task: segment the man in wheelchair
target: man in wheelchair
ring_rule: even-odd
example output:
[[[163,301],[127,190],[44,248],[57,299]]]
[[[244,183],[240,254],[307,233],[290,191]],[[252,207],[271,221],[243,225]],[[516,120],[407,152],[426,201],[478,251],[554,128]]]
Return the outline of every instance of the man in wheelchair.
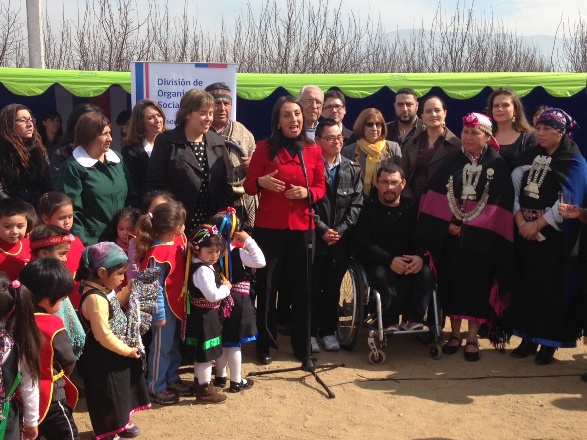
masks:
[[[423,318],[431,296],[434,285],[434,278],[430,269],[425,263],[424,250],[415,246],[414,234],[418,211],[416,203],[410,198],[401,195],[406,183],[404,172],[400,167],[394,164],[382,165],[376,173],[376,182],[360,214],[353,236],[354,251],[365,267],[369,286],[379,292],[381,297],[383,329],[387,333],[404,330],[419,330],[423,328]],[[403,321],[400,326],[399,319],[402,314]]]

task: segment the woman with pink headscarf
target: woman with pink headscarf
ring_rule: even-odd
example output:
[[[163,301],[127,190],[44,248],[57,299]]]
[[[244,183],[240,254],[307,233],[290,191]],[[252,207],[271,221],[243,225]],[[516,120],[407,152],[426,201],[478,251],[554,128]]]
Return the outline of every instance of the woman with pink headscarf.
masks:
[[[436,172],[423,199],[416,232],[422,245],[430,251],[437,273],[438,288],[443,310],[451,321],[451,335],[441,351],[449,355],[457,353],[462,344],[461,325],[463,320],[468,320],[468,325],[464,353],[466,361],[478,361],[480,357],[477,335],[480,323],[494,323],[507,305],[506,294],[511,288],[511,269],[513,261],[513,229],[512,212],[514,193],[509,171],[504,159],[499,154],[499,146],[492,135],[492,122],[486,115],[471,113],[463,117],[463,127],[461,135],[462,150],[444,160]]]

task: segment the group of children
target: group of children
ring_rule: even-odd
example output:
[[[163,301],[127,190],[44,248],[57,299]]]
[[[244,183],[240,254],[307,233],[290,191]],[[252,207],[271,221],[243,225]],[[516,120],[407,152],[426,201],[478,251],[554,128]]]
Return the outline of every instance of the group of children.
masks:
[[[0,422],[0,439],[35,438],[39,435],[48,439],[80,439],[72,414],[79,394],[70,377],[76,363],[82,377],[89,415],[96,439],[132,438],[141,432],[130,420],[130,414],[150,407],[152,401],[166,406],[178,402],[179,397],[195,394],[197,403],[222,403],[227,397],[220,389],[236,393],[250,388],[254,382],[241,377],[241,344],[257,338],[253,305],[248,297],[250,289],[250,269],[264,267],[265,259],[255,241],[243,231],[232,207],[214,216],[206,224],[200,225],[187,237],[184,232],[185,208],[167,193],[157,192],[146,197],[144,215],[134,208],[124,208],[116,217],[118,236],[116,243],[104,242],[85,248],[79,239],[70,233],[73,223],[73,203],[64,193],[50,192],[42,195],[38,205],[38,217],[32,206],[17,199],[0,199],[0,388],[0,399],[4,404],[4,418]],[[146,381],[141,351],[126,338],[126,304],[139,271],[154,268],[160,269],[159,292],[152,314],[151,331],[143,336],[147,361]],[[181,380],[177,372],[184,357],[194,362],[194,386]],[[22,401],[22,419],[17,401],[18,395]],[[212,381],[214,361],[217,373]]]

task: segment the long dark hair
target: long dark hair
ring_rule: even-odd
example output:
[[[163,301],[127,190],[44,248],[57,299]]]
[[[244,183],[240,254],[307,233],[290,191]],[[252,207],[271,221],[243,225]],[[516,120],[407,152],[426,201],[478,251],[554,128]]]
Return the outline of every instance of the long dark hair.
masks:
[[[279,127],[279,122],[281,107],[286,103],[293,103],[299,106],[302,112],[303,120],[301,130],[301,134],[294,140],[300,141],[304,144],[309,143],[305,130],[305,116],[303,116],[302,106],[298,100],[292,96],[283,96],[278,99],[273,108],[271,119],[271,136],[269,139],[270,146],[269,155],[270,160],[274,159],[282,148],[292,142],[292,139],[285,137]]]
[[[14,126],[17,113],[21,110],[25,110],[29,112],[31,119],[33,116],[32,111],[26,106],[19,104],[9,104],[0,111],[0,136],[3,137],[12,148],[7,148],[7,157],[10,162],[9,166],[14,170],[16,179],[19,179],[21,175],[30,170],[32,165],[31,161],[37,161],[33,164],[39,171],[41,176],[45,176],[47,171],[47,152],[42,142],[41,137],[38,132],[36,123],[33,123],[34,129],[32,139],[25,142],[22,138],[15,133]],[[10,188],[10,182],[5,179],[4,176],[0,176],[5,187]],[[26,148],[28,143],[32,143],[33,149]],[[33,150],[38,150],[38,154],[33,155]]]
[[[159,112],[163,120],[163,131],[166,130],[166,117],[161,107],[154,101],[150,99],[143,99],[136,104],[132,111],[130,119],[127,125],[128,127],[127,134],[123,140],[123,145],[137,144],[142,142],[145,139],[144,112],[148,107],[152,107]]]
[[[31,292],[23,285],[18,281],[11,281],[4,273],[0,272],[0,317],[6,320],[6,329],[12,333],[19,355],[19,361],[26,367],[34,381],[38,381],[40,374],[40,353],[41,345],[44,339],[34,319],[34,304]]]

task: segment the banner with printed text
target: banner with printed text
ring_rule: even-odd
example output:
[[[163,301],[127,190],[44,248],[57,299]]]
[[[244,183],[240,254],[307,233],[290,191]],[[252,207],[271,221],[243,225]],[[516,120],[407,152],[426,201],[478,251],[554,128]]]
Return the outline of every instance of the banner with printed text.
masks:
[[[236,119],[236,82],[237,64],[197,63],[175,63],[153,62],[131,62],[131,99],[133,108],[138,101],[147,98],[158,103],[165,113],[167,127],[172,129],[175,125],[175,115],[178,109],[181,98],[187,91],[193,88],[203,90],[212,83],[223,82],[231,88],[233,100],[232,113],[230,119]]]

